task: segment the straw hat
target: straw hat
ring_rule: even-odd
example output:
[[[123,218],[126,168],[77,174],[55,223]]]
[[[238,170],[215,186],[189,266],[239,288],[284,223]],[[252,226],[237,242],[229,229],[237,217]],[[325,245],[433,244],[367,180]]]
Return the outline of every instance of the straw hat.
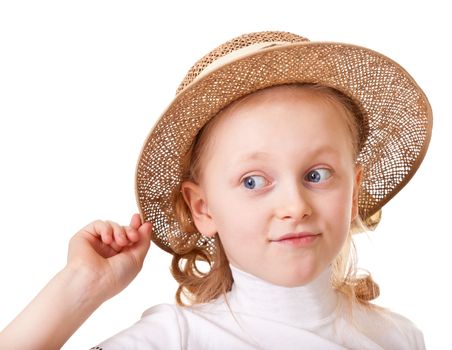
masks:
[[[378,224],[381,207],[404,187],[417,170],[425,155],[431,135],[432,121],[431,107],[424,93],[409,74],[399,65],[385,56],[369,49],[349,44],[326,42],[313,42],[294,34],[283,32],[260,32],[243,35],[225,43],[207,54],[192,67],[178,88],[176,97],[159,119],[147,138],[140,154],[136,171],[136,197],[143,221],[153,221],[155,243],[168,252],[183,250],[182,245],[192,245],[196,240],[196,245],[212,252],[212,241],[197,234],[188,235],[180,230],[171,205],[172,192],[180,185],[182,156],[186,153],[199,130],[223,108],[241,97],[261,89],[277,85],[296,83],[315,83],[335,88],[352,99],[363,114],[368,132],[358,159],[364,170],[362,188],[359,197],[359,214],[370,225],[374,216]]]

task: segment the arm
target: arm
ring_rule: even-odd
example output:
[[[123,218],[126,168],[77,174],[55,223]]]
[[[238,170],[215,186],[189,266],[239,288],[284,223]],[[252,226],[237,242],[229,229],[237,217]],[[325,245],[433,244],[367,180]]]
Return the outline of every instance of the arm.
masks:
[[[80,326],[103,302],[117,294],[129,284],[141,269],[145,257],[150,245],[151,229],[150,223],[141,224],[140,216],[136,213],[132,218],[130,226],[124,227],[112,222],[95,221],[84,228],[73,237],[69,245],[68,263],[44,288],[35,298],[0,334],[0,349],[60,349],[63,345]]]

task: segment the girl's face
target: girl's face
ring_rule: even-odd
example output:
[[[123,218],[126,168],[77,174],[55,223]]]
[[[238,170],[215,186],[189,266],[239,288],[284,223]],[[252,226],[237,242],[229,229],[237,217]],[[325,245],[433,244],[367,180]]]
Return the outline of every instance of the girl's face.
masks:
[[[335,258],[345,242],[351,222],[357,211],[356,198],[361,171],[355,167],[350,132],[347,128],[345,111],[338,105],[328,102],[314,91],[284,87],[278,87],[254,94],[225,111],[216,122],[209,136],[208,146],[202,156],[202,171],[198,184],[187,182],[183,184],[183,193],[191,209],[196,226],[203,235],[210,236],[218,233],[230,263],[243,270],[274,284],[290,287],[307,284],[320,274]]]

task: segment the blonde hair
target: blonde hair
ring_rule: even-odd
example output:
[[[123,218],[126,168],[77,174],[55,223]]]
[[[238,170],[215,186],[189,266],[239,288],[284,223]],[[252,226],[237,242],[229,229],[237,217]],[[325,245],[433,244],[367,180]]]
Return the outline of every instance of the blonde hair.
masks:
[[[176,295],[176,300],[179,305],[187,305],[208,302],[217,298],[229,291],[233,283],[232,275],[226,255],[218,235],[213,238],[214,249],[210,246],[196,246],[197,239],[191,240],[193,243],[190,248],[180,252],[173,252],[172,273],[179,285]],[[332,286],[350,301],[374,308],[380,308],[368,302],[379,295],[379,288],[370,275],[362,277],[357,276],[357,266],[356,251],[350,230],[346,240],[339,254],[332,263]],[[312,84],[291,84],[286,86],[292,89],[303,89],[321,97],[320,101],[342,107],[344,111],[346,125],[351,135],[351,141],[355,162],[367,134],[367,125],[363,114],[357,104],[344,94],[330,87]],[[188,180],[197,182],[202,171],[201,166],[202,156],[209,145],[209,136],[221,114],[239,102],[242,102],[259,91],[234,102],[221,111],[202,128],[183,159],[183,175],[181,183]],[[173,193],[173,207],[177,218],[183,231],[191,235],[201,236],[195,226],[189,209],[178,186]],[[365,226],[358,215],[350,227],[365,229]],[[198,265],[200,261],[208,262],[209,267],[208,271],[202,271]],[[264,89],[266,90],[278,88],[277,86]]]

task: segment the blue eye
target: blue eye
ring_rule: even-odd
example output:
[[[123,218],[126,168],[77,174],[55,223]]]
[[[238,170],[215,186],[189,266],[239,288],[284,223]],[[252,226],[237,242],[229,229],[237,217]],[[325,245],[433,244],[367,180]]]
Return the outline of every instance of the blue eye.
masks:
[[[318,168],[320,169],[315,169],[309,172],[308,173],[305,178],[307,181],[317,183],[327,180],[331,175],[331,171],[327,169],[323,168]]]
[[[261,188],[265,186],[266,182],[265,178],[262,176],[252,175],[254,176],[248,176],[244,178],[242,182],[246,189],[256,189]]]

